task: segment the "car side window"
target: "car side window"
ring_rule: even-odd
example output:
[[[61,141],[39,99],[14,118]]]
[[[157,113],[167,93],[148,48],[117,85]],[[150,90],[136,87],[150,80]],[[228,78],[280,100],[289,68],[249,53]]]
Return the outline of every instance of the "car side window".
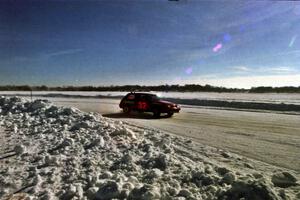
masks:
[[[148,97],[147,95],[147,100],[150,102],[154,101],[153,100],[152,96],[150,94]]]
[[[139,100],[141,101],[145,101],[146,98],[145,95],[140,95]]]
[[[129,96],[128,94],[127,100],[134,100],[135,99],[135,95],[134,94],[130,94]]]

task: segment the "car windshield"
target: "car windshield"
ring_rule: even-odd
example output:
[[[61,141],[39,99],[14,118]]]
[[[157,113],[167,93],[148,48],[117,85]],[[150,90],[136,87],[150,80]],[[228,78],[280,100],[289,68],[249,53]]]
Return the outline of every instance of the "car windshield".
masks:
[[[160,98],[156,95],[150,95],[149,97],[151,101],[158,101]]]

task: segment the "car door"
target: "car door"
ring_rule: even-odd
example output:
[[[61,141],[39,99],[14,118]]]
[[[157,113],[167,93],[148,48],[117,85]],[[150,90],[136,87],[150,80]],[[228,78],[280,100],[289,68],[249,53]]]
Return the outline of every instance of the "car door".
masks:
[[[147,97],[148,96],[144,94],[140,94],[138,98],[137,99],[137,109],[140,111],[147,111],[149,108],[149,103]]]

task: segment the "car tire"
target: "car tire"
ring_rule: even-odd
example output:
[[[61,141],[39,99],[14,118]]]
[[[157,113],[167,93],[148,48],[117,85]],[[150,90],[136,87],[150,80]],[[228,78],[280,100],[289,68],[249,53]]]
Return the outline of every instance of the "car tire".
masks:
[[[126,114],[129,114],[130,112],[130,108],[126,106],[123,108],[123,112]]]
[[[167,115],[167,117],[172,117],[174,113],[172,112],[168,112]]]
[[[153,112],[153,117],[155,118],[159,118],[161,113],[160,113],[158,109],[154,109]]]

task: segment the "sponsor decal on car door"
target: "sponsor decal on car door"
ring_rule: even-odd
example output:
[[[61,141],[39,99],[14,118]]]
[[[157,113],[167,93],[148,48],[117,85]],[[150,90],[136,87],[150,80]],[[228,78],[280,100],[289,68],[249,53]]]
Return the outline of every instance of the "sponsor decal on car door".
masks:
[[[138,101],[137,105],[138,109],[143,110],[147,110],[148,108],[148,103],[144,101]]]

